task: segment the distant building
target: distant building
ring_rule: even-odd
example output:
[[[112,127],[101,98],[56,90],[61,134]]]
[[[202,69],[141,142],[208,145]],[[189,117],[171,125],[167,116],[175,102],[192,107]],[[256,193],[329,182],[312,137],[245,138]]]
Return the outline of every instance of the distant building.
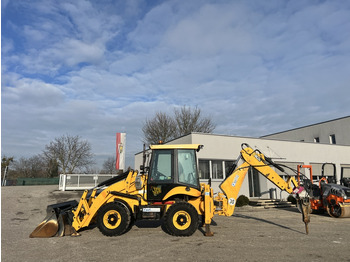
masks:
[[[331,176],[339,183],[342,176],[350,178],[350,116],[329,121],[291,130],[258,138],[199,133],[192,133],[169,142],[169,144],[201,144],[205,146],[198,154],[199,172],[201,182],[208,182],[210,177],[215,193],[220,191],[219,186],[222,181],[229,175],[228,170],[238,156],[241,148],[241,143],[247,143],[253,148],[258,148],[261,152],[270,157],[276,162],[285,165],[296,171],[298,165],[302,164],[307,165],[312,165],[314,178],[319,179],[321,175],[321,168],[324,163],[334,163],[336,168],[336,173],[334,178],[332,165],[326,169],[326,175]],[[288,195],[278,189],[275,191],[275,186],[254,169],[250,169],[239,193],[251,197],[268,198],[272,197],[271,192],[278,192],[274,197],[285,199]],[[135,154],[135,168],[138,168],[142,163],[142,153]],[[297,175],[291,170],[285,169],[288,175]],[[275,171],[282,176],[287,175],[276,169]]]
[[[346,116],[348,117],[344,117],[328,121],[310,125],[281,132],[273,134],[267,135],[260,137],[263,138],[281,140],[295,141],[302,142],[312,142],[326,144],[330,144],[345,145],[350,146],[350,116]]]

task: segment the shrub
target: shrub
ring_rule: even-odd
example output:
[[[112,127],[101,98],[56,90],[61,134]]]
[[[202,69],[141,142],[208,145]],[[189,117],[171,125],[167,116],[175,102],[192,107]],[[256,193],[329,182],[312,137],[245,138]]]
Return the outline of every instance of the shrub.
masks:
[[[236,207],[241,207],[247,205],[249,205],[249,198],[244,195],[241,195],[237,198]]]
[[[296,204],[297,203],[296,198],[291,195],[289,195],[287,199],[287,201],[293,203],[291,204]]]

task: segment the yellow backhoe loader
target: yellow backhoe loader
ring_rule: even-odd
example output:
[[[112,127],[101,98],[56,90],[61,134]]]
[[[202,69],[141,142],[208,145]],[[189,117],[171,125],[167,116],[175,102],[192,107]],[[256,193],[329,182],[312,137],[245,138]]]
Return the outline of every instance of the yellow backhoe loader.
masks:
[[[47,237],[69,235],[74,236],[79,235],[78,231],[95,223],[101,232],[107,236],[115,236],[120,235],[128,231],[135,221],[145,219],[162,220],[166,232],[175,236],[190,236],[197,230],[199,225],[205,226],[205,236],[212,236],[210,225],[214,215],[232,216],[234,211],[238,194],[247,171],[251,167],[256,169],[279,188],[291,194],[298,195],[303,188],[298,188],[298,184],[292,175],[285,180],[275,172],[271,165],[281,170],[283,169],[258,150],[253,150],[248,144],[243,144],[239,157],[231,169],[230,174],[220,185],[221,193],[214,194],[210,185],[199,182],[196,153],[203,147],[198,144],[168,145],[151,145],[150,148],[152,153],[149,168],[141,168],[142,172],[130,170],[121,175],[110,179],[89,190],[84,191],[80,201],[72,201],[48,206],[46,219],[30,234],[30,237]],[[306,228],[309,221],[308,212],[303,212],[303,218]],[[307,200],[298,198],[306,209],[309,207]]]

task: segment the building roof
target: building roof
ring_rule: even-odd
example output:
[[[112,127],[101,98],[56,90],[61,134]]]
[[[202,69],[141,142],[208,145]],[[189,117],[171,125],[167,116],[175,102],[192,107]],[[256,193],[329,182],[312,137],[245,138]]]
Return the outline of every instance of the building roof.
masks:
[[[317,123],[304,126],[300,127],[287,130],[274,133],[262,136],[260,137],[262,138],[274,135],[283,133],[287,132],[301,129],[310,127],[323,124],[336,121],[343,119],[350,118],[350,116],[347,116],[343,117],[331,120],[321,122]]]

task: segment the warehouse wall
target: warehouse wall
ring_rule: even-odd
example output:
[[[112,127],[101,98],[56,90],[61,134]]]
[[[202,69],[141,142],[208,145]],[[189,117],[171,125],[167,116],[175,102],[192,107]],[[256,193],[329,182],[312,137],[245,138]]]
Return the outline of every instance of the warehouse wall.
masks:
[[[326,162],[336,164],[337,178],[339,183],[341,169],[350,166],[350,146],[324,144],[318,143],[299,142],[260,138],[221,135],[197,133],[193,133],[172,141],[168,144],[185,144],[189,143],[196,144],[201,144],[205,147],[197,154],[199,160],[206,160],[217,161],[215,160],[231,161],[236,160],[239,155],[242,143],[248,143],[253,149],[258,148],[261,152],[270,157],[276,162],[282,163],[297,169],[297,164],[315,165],[315,175],[320,165]],[[261,175],[258,176],[261,198],[270,198],[270,189],[276,187]],[[242,186],[240,193],[250,197],[252,189],[249,189],[249,173]],[[218,179],[212,178],[212,186],[215,192],[220,192],[219,186],[223,179]],[[142,153],[135,154],[135,168],[139,167],[142,162]],[[288,194],[277,189],[277,198],[286,199]],[[295,174],[290,171],[286,171],[290,176]],[[208,182],[208,179],[202,179],[201,182]]]
[[[317,163],[321,164],[327,162],[336,163],[337,179],[339,182],[340,176],[341,168],[350,164],[350,147],[348,146],[311,143],[275,140],[258,138],[231,136],[207,134],[194,134],[188,135],[192,137],[191,142],[197,144],[203,144],[204,148],[198,153],[198,158],[211,159],[236,159],[240,151],[242,143],[247,143],[253,148],[257,148],[266,155],[274,159],[275,162],[290,163],[294,163],[296,170],[298,164],[303,164],[307,165]],[[268,180],[261,176],[260,177],[260,182],[261,192],[266,192],[260,197],[269,197],[269,189],[273,186]],[[246,179],[242,187],[241,192],[249,196],[248,180]],[[220,181],[213,180],[218,185]],[[294,173],[289,172],[291,176]]]
[[[281,140],[298,141],[311,142],[315,142],[316,138],[320,139],[318,143],[330,144],[332,143],[330,137],[332,135],[334,135],[336,144],[342,145],[346,145],[350,146],[350,116],[345,117],[329,121],[315,124],[282,132],[274,134],[263,136],[262,138],[274,139]]]

